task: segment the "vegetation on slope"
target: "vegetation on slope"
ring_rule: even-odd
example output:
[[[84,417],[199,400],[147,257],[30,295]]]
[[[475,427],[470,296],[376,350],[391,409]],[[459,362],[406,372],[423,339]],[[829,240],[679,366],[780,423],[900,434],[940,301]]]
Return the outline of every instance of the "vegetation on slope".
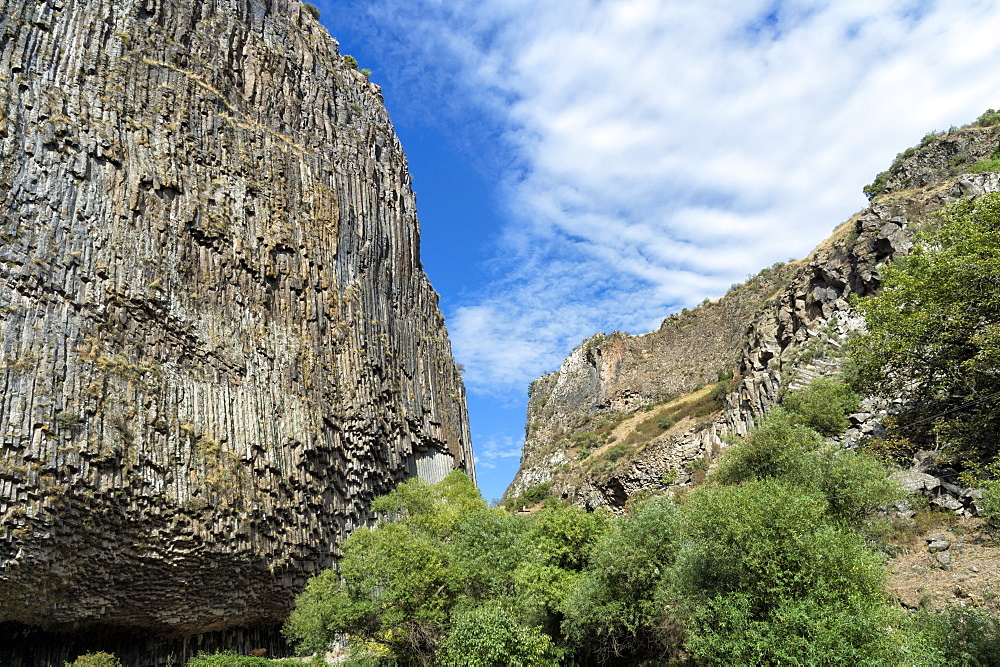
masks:
[[[1000,194],[991,194],[974,201],[964,201],[945,209],[939,217],[939,225],[918,237],[919,243],[909,257],[883,269],[883,288],[878,296],[857,303],[866,320],[869,332],[852,343],[859,370],[858,387],[861,392],[905,398],[908,412],[897,417],[894,435],[914,448],[928,445],[945,451],[953,464],[965,469],[972,477],[994,478],[1000,470],[996,459],[1000,450]]]
[[[884,590],[887,509],[899,494],[882,462],[863,450],[843,450],[823,437],[843,431],[846,415],[857,408],[857,394],[840,380],[826,379],[793,393],[742,441],[730,447],[702,484],[681,494],[650,498],[632,505],[623,517],[592,513],[550,502],[536,514],[511,514],[486,505],[459,472],[434,486],[413,479],[374,505],[384,518],[375,527],[360,529],[346,542],[340,572],[325,572],[309,584],[286,628],[305,650],[315,650],[346,634],[359,658],[380,656],[411,664],[482,664],[635,663],[646,660],[678,664],[993,664],[999,644],[997,619],[975,609],[911,613],[892,603]],[[995,478],[1000,441],[1000,194],[948,208],[907,260],[885,269],[882,294],[858,304],[870,329],[852,345],[859,392],[904,396],[911,407],[894,421],[914,448],[932,440],[971,475]]]
[[[578,662],[608,664],[652,659],[700,664],[856,663],[899,664],[945,664],[940,618],[933,617],[933,629],[891,604],[884,590],[883,556],[876,550],[879,511],[898,495],[885,467],[864,453],[833,448],[805,424],[815,415],[777,410],[743,443],[731,448],[703,485],[676,499],[656,497],[637,504],[623,518],[552,505],[532,515],[513,514],[485,505],[472,484],[457,471],[437,486],[412,479],[375,504],[385,518],[372,528],[361,528],[346,542],[340,572],[324,572],[309,584],[286,628],[306,651],[320,650],[336,637],[349,636],[357,658],[389,658],[408,664],[536,665]]]

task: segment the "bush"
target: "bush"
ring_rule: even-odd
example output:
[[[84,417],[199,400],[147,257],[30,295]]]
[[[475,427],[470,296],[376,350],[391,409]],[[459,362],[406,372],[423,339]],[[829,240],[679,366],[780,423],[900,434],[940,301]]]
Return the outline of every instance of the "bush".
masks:
[[[122,664],[115,655],[104,652],[92,653],[79,656],[73,663],[65,663],[71,667],[122,667]]]
[[[821,493],[828,503],[827,512],[833,517],[858,525],[864,522],[874,509],[888,504],[899,496],[900,490],[890,478],[888,469],[873,456],[857,451],[825,446],[818,433],[801,424],[797,424],[789,413],[777,408],[742,443],[730,448],[709,480],[718,485],[733,485],[756,480],[777,479],[799,486],[805,491]]]
[[[596,541],[587,569],[567,598],[563,608],[565,619],[562,627],[571,641],[588,649],[601,663],[618,658],[650,658],[665,657],[677,649],[683,634],[679,627],[666,618],[663,608],[655,598],[657,588],[673,563],[679,542],[679,507],[668,499],[656,498],[639,504],[633,513],[619,519]]]
[[[975,123],[976,126],[983,127],[987,127],[1000,124],[1000,112],[990,109],[989,109],[980,116]]]
[[[973,201],[962,201],[944,209],[939,217],[940,227],[918,236],[918,243],[907,257],[881,269],[883,287],[877,296],[856,301],[858,309],[866,319],[867,333],[854,338],[849,346],[859,371],[857,384],[865,393],[902,398],[912,409],[897,418],[911,440],[922,438],[943,444],[960,465],[988,464],[1000,451],[1000,373],[1000,291],[995,288],[1000,282],[1000,194],[991,193]]]
[[[438,659],[439,664],[479,667],[507,666],[532,666],[555,663],[553,641],[537,627],[525,625],[518,622],[518,610],[500,601],[494,601],[475,608],[456,611],[452,618],[451,631],[441,643]]]
[[[883,593],[884,573],[879,556],[868,550],[857,533],[827,520],[828,504],[824,496],[776,479],[765,479],[728,487],[702,487],[685,506],[682,525],[685,537],[670,576],[666,600],[680,610],[690,633],[686,646],[698,664],[876,664],[889,661],[898,647],[893,641],[892,628],[898,618]]]
[[[863,192],[870,202],[883,193],[889,177],[889,170],[878,173],[873,182],[863,187]]]
[[[224,652],[209,654],[204,652],[200,652],[186,663],[186,667],[303,667],[310,664],[326,664],[324,663],[305,663],[299,660],[288,659],[280,660],[271,660],[264,658],[241,655],[233,652]]]
[[[936,612],[921,610],[913,615],[910,625],[917,635],[923,639],[924,649],[927,654],[927,664],[952,665],[997,665],[1000,660],[1000,620],[983,610],[953,607]]]
[[[604,457],[607,460],[613,462],[617,461],[626,455],[631,449],[623,443],[617,443],[611,447],[605,452]]]
[[[525,503],[534,505],[543,501],[549,494],[551,483],[547,482],[535,486],[525,491],[521,496],[521,498]]]
[[[303,7],[307,13],[315,19],[318,20],[320,19],[320,11],[318,7],[314,4],[309,2],[304,2]]]
[[[793,421],[813,429],[825,436],[837,435],[844,432],[849,426],[848,415],[857,411],[860,399],[848,384],[832,378],[819,378],[800,390],[789,393],[782,401],[782,406],[792,415]]]
[[[782,478],[797,483],[808,483],[814,476],[816,466],[814,458],[809,455],[821,446],[823,440],[815,431],[795,422],[787,412],[778,408],[764,419],[741,444],[731,447],[722,458],[712,478],[715,483],[725,485],[737,484],[746,481],[770,478]]]
[[[344,55],[343,58],[344,63],[349,67],[356,70],[358,69],[358,61],[351,55]]]
[[[321,650],[339,636],[348,634],[360,644],[381,645],[402,661],[422,661],[432,656],[453,605],[462,591],[462,583],[456,570],[449,542],[469,515],[489,509],[470,480],[461,472],[455,471],[433,486],[416,478],[399,485],[393,492],[374,501],[371,510],[393,517],[394,521],[380,521],[374,528],[360,527],[344,543],[339,573],[329,569],[308,582],[285,626],[285,634],[299,643],[300,650],[311,651]]]

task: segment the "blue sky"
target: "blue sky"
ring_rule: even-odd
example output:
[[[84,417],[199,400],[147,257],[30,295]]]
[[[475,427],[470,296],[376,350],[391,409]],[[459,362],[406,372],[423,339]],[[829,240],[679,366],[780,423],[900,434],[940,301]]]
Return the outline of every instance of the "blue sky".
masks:
[[[477,470],[485,498],[499,497],[516,471],[523,435],[527,383],[545,371],[554,370],[577,343],[597,331],[649,332],[668,314],[724,293],[730,285],[777,261],[805,255],[839,223],[866,205],[861,188],[927,132],[970,122],[988,107],[1000,107],[1000,5],[974,0],[941,2],[680,0],[317,0],[325,26],[383,89],[387,108],[408,156],[422,225],[422,262],[441,298],[456,359],[464,365]]]

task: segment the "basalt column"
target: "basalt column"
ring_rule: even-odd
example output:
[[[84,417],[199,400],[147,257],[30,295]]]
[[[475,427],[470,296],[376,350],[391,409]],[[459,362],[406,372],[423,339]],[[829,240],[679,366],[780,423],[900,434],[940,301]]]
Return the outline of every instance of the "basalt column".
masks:
[[[405,159],[377,87],[339,57],[336,44],[305,5],[293,0],[0,0],[0,620],[52,629],[123,628],[166,637],[280,623],[308,576],[334,563],[340,541],[366,518],[370,499],[418,472],[433,481],[456,467],[473,474],[464,393],[434,294],[420,265],[415,204]]]

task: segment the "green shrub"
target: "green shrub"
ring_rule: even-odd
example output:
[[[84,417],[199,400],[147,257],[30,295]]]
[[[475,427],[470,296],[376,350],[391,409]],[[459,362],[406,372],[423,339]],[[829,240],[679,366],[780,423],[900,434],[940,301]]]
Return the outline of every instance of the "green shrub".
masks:
[[[880,557],[866,548],[858,533],[827,520],[828,504],[823,495],[777,479],[763,479],[727,487],[701,487],[684,508],[682,527],[685,537],[670,576],[667,600],[683,615],[690,634],[686,646],[698,664],[877,664],[890,661],[899,644],[891,630],[900,616],[889,605],[883,590],[884,574]]]
[[[285,635],[299,643],[300,651],[320,651],[337,637],[346,634],[358,640],[357,645],[380,645],[401,660],[420,662],[432,656],[453,605],[464,590],[458,569],[454,568],[450,542],[470,515],[489,509],[470,480],[462,472],[454,471],[438,484],[430,485],[416,478],[399,485],[393,492],[374,501],[371,510],[395,519],[356,529],[343,545],[339,573],[329,569],[310,580],[285,625]]]
[[[715,483],[725,485],[738,484],[746,481],[770,478],[782,478],[798,483],[807,482],[814,477],[816,463],[812,455],[823,443],[819,434],[805,426],[795,423],[787,412],[778,408],[765,418],[747,437],[743,442],[730,448],[723,457],[712,478]]]
[[[56,414],[55,419],[56,424],[61,428],[70,429],[82,423],[82,420],[76,412],[69,410],[65,410]]]
[[[587,649],[600,663],[622,658],[650,658],[665,657],[676,650],[683,636],[679,626],[666,617],[664,608],[656,598],[656,590],[673,563],[679,542],[679,507],[668,499],[655,498],[638,504],[634,512],[615,521],[595,543],[587,568],[565,601],[563,629],[572,642]]]
[[[521,494],[521,499],[524,503],[533,505],[542,502],[549,494],[551,486],[551,482],[547,482],[535,486],[527,490]]]
[[[656,422],[657,427],[663,430],[666,430],[670,428],[676,423],[675,420],[668,416],[662,416],[657,419]]]
[[[318,20],[320,19],[320,11],[318,7],[314,4],[309,2],[303,2],[303,7],[307,13],[315,19]]]
[[[873,200],[884,192],[889,176],[889,171],[884,171],[877,174],[873,182],[863,187],[863,192],[870,202]]]
[[[456,611],[452,618],[451,630],[441,643],[441,648],[438,654],[438,664],[476,667],[525,666],[556,664],[552,640],[537,627],[523,624],[518,621],[518,610],[509,604],[501,601],[492,601],[478,607]]]
[[[848,415],[857,411],[860,399],[848,384],[832,378],[820,378],[815,380],[806,387],[790,393],[782,399],[782,406],[792,415],[793,421],[809,427],[826,436],[838,435],[849,427]]]
[[[122,667],[122,663],[117,658],[114,654],[103,652],[98,652],[79,656],[73,663],[65,663],[71,667]]]
[[[1000,661],[1000,619],[983,610],[957,607],[950,607],[937,612],[922,610],[914,614],[910,621],[910,626],[915,632],[914,643],[922,643],[925,654],[926,664],[945,665],[997,665]]]
[[[622,443],[617,443],[611,447],[605,452],[604,457],[606,460],[614,462],[617,461],[629,453],[630,449],[628,446]]]
[[[1000,124],[1000,112],[990,109],[989,109],[980,116],[975,123],[976,126],[983,127],[987,127]]]
[[[960,465],[989,464],[1000,452],[1000,347],[1000,249],[1000,195],[991,192],[978,199],[961,201],[944,209],[938,216],[939,226],[917,236],[917,244],[907,257],[882,268],[882,289],[875,297],[856,300],[858,311],[865,316],[867,332],[854,338],[849,345],[858,369],[857,386],[867,394],[902,397],[910,408],[896,418],[910,440],[933,442],[945,448]]]
[[[351,55],[344,55],[343,60],[346,65],[356,70],[358,69],[358,61]]]
[[[186,663],[186,667],[304,667],[310,664],[324,664],[316,662],[307,663],[297,660],[288,659],[276,660],[242,655],[231,652],[210,653],[200,652]]]
[[[827,502],[827,511],[831,516],[860,526],[876,508],[889,504],[899,496],[900,490],[890,477],[888,469],[873,456],[854,450],[845,450],[835,446],[825,446],[818,433],[794,420],[790,414],[780,408],[773,411],[744,441],[728,450],[710,479],[716,485],[733,485],[756,480],[777,479],[796,485],[805,491],[821,493]]]
[[[971,173],[983,173],[1000,171],[1000,159],[985,159],[977,162],[967,170]]]

